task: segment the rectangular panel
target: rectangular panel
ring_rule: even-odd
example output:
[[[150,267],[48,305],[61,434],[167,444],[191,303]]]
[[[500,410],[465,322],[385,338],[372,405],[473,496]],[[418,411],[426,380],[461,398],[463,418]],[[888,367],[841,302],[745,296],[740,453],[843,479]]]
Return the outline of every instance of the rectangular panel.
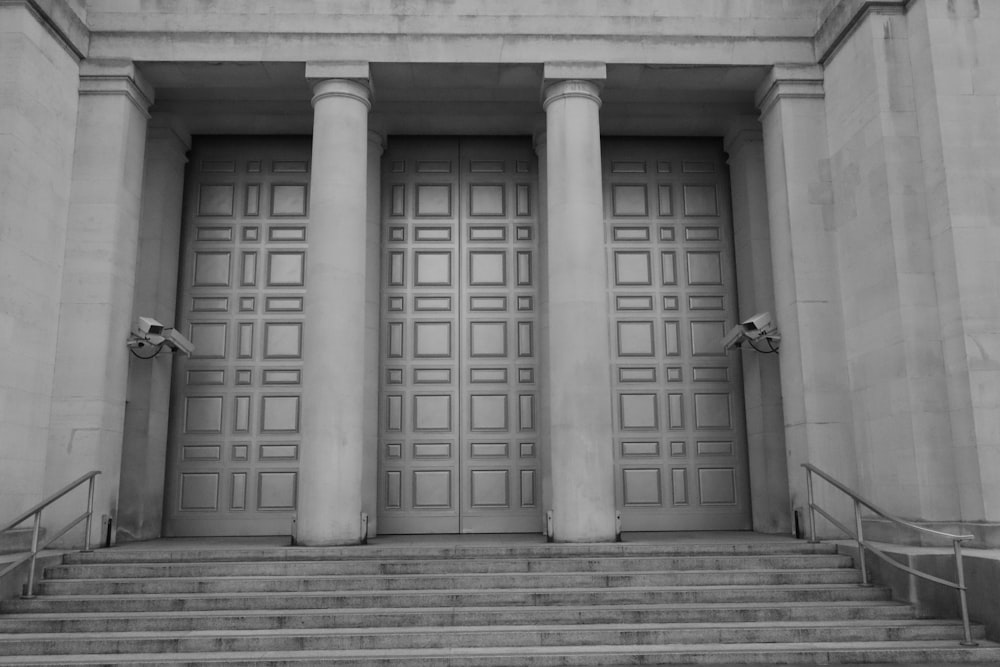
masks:
[[[471,495],[471,506],[476,507],[509,507],[509,474],[507,470],[472,470],[470,475]]]
[[[517,252],[517,286],[530,286],[532,283],[532,264],[530,252]]]
[[[653,322],[649,321],[619,321],[617,325],[617,349],[619,357],[649,357],[654,355]]]
[[[664,331],[665,335],[664,342],[664,351],[667,356],[676,356],[680,354],[680,337],[679,322],[675,321],[664,321]]]
[[[673,216],[672,195],[672,187],[669,185],[658,185],[658,212],[659,216],[664,217]]]
[[[689,310],[724,310],[724,297],[711,295],[691,295],[688,300]]]
[[[503,394],[493,395],[470,395],[470,420],[469,428],[473,431],[507,430],[508,426],[507,396]]]
[[[196,371],[192,370],[187,372],[187,385],[220,385],[224,384],[225,371],[221,370],[210,370]]]
[[[244,242],[255,242],[259,240],[259,227],[256,225],[245,225],[242,229],[242,238]]]
[[[516,187],[516,215],[519,217],[531,216],[530,187],[526,184],[518,184]]]
[[[720,286],[722,282],[722,265],[720,252],[712,251],[697,251],[686,253],[688,272],[688,285],[711,285]]]
[[[425,242],[447,242],[451,240],[453,230],[449,227],[436,226],[432,227],[425,226],[421,226],[414,229],[415,240]]]
[[[414,508],[429,508],[448,509],[452,508],[452,495],[451,484],[452,472],[448,470],[425,470],[419,469],[412,471],[412,481],[413,495],[412,504]]]
[[[521,507],[534,507],[536,503],[535,500],[535,479],[536,475],[534,470],[521,470],[520,475]]]
[[[196,234],[196,241],[231,241],[233,233],[232,227],[228,226],[198,226]]]
[[[696,444],[696,454],[699,456],[732,456],[734,452],[732,441],[698,441]]]
[[[726,353],[722,345],[722,340],[726,332],[725,321],[691,321],[690,325],[691,339],[691,354],[696,357],[713,356],[724,356]]]
[[[202,184],[199,189],[198,208],[198,215],[208,217],[232,217],[234,210],[234,184]]]
[[[507,231],[505,227],[485,226],[469,226],[469,240],[478,242],[501,241],[505,241],[507,236]]]
[[[195,351],[191,358],[206,359],[222,359],[226,357],[227,346],[226,344],[228,327],[226,323],[207,322],[191,323],[189,331],[189,337],[195,347]]]
[[[424,384],[447,383],[451,383],[451,370],[447,368],[440,369],[436,368],[425,369],[425,368],[414,369],[413,376],[413,382],[417,384]]]
[[[230,282],[230,252],[226,251],[210,252],[203,251],[194,253],[193,276],[192,287],[209,287],[228,286]]]
[[[518,356],[524,358],[533,356],[533,322],[518,322]]]
[[[302,242],[306,240],[306,229],[302,226],[270,226],[268,229],[268,240],[272,242]]]
[[[676,257],[676,253],[672,252],[660,252],[661,275],[662,285],[677,285]]]
[[[234,160],[202,160],[200,170],[204,173],[235,173],[236,167]]]
[[[684,230],[685,234],[686,241],[717,241],[721,240],[721,229],[717,226],[686,226]]]
[[[405,253],[401,252],[391,252],[389,255],[389,277],[388,282],[390,286],[404,286],[404,269]]]
[[[505,215],[505,189],[503,184],[471,184],[469,190],[469,213],[471,217],[500,217]]]
[[[658,425],[657,408],[657,396],[653,393],[623,393],[619,395],[620,422],[622,430],[643,430],[656,429]]]
[[[615,251],[614,256],[615,286],[651,286],[651,277],[649,253],[644,251]]]
[[[695,367],[692,369],[693,381],[698,382],[729,382],[729,371],[728,367]]]
[[[220,433],[222,429],[222,418],[223,396],[188,396],[185,402],[184,433]]]
[[[507,311],[507,297],[484,297],[472,296],[470,299],[470,311]]]
[[[692,185],[688,184],[683,186],[684,209],[685,215],[693,217],[700,216],[717,216],[719,212],[717,196],[717,190],[715,184],[707,185]]]
[[[475,383],[507,383],[507,370],[504,368],[472,368],[470,371],[470,382]]]
[[[245,433],[250,431],[250,420],[251,400],[250,396],[243,395],[234,397],[234,423],[233,428],[235,433]]]
[[[451,286],[451,252],[445,251],[419,251],[414,254],[414,277],[416,286]]]
[[[179,509],[183,511],[214,511],[218,509],[219,480],[219,473],[180,473],[180,488]]]
[[[302,352],[302,322],[264,322],[264,357],[268,359],[300,359]]]
[[[672,488],[672,496],[673,504],[679,506],[684,506],[689,504],[689,495],[687,479],[687,470],[682,468],[676,468],[671,470]]]
[[[470,160],[469,167],[471,173],[503,173],[505,170],[505,162],[502,160]]]
[[[425,458],[448,458],[452,456],[451,447],[451,443],[446,442],[428,443],[414,443],[413,448],[413,456],[418,459]]]
[[[304,173],[308,172],[308,162],[303,160],[274,160],[272,163],[272,172],[277,173]]]
[[[625,506],[657,506],[662,505],[662,496],[660,478],[660,470],[656,468],[628,468],[622,470],[622,486]]]
[[[261,431],[265,433],[297,433],[299,429],[299,396],[262,396],[261,401]]]
[[[397,471],[387,471],[385,476],[386,484],[385,493],[386,491],[385,504],[388,509],[399,509],[401,506],[401,472]]]
[[[418,431],[447,431],[452,429],[451,406],[451,395],[415,395],[413,399],[414,429]]]
[[[656,382],[656,367],[637,368],[623,367],[619,369],[619,382]]]
[[[299,384],[301,380],[301,371],[297,369],[264,369],[263,374],[263,384],[268,385],[283,385],[290,384],[292,385]]]
[[[297,490],[297,473],[290,471],[281,472],[275,471],[262,471],[258,473],[257,498],[257,509],[263,511],[283,511],[294,510]]]
[[[248,217],[255,217],[259,215],[260,188],[260,184],[248,184],[247,187],[245,205],[245,215]]]
[[[683,394],[672,393],[667,395],[668,417],[668,427],[671,429],[680,429],[684,428],[683,406]]]
[[[421,322],[414,322],[414,356],[420,358],[435,358],[450,357],[452,353],[452,345],[451,322]]]
[[[649,241],[650,235],[648,227],[629,227],[617,225],[613,227],[613,239],[618,242],[633,241]]]
[[[287,251],[277,252],[273,251],[268,253],[267,285],[280,287],[289,286],[304,286],[304,271],[305,253],[301,251]]]
[[[519,395],[519,430],[524,431],[534,430],[534,395]]]
[[[254,323],[243,322],[238,324],[238,332],[237,357],[243,359],[248,359],[253,357]]]
[[[506,338],[507,322],[470,322],[470,357],[507,357],[507,347]]]
[[[469,285],[474,286],[502,286],[506,284],[506,253],[501,251],[470,251],[469,256],[470,265],[469,272]]]
[[[644,217],[648,215],[647,195],[646,184],[612,184],[612,215],[616,217]]]
[[[255,312],[256,308],[256,297],[239,297],[239,312]]]
[[[227,312],[229,301],[227,297],[193,297],[191,300],[191,308],[192,312]]]
[[[231,490],[230,509],[238,511],[246,509],[247,473],[241,472],[234,472],[231,476],[231,482],[232,486]]]
[[[732,417],[730,403],[730,395],[726,393],[694,393],[694,407],[695,427],[699,429],[728,429],[732,427]]]
[[[671,441],[669,444],[670,457],[687,457],[687,446],[685,441]]]
[[[452,308],[452,301],[451,297],[414,297],[414,310],[419,312],[436,311],[450,311]]]
[[[253,371],[249,369],[238,369],[235,374],[235,385],[251,385],[252,383]]]
[[[404,323],[400,322],[392,322],[388,324],[388,332],[387,355],[390,358],[399,358],[403,357],[403,345]]]
[[[611,169],[612,173],[646,173],[646,161],[630,161],[616,160],[611,162]]]
[[[533,458],[536,454],[536,450],[535,443],[528,442],[524,442],[519,444],[519,454],[520,458]]]
[[[451,217],[451,184],[417,184],[416,189],[416,217]]]
[[[271,192],[271,217],[302,217],[306,215],[308,198],[307,185],[303,184],[273,184]]]
[[[653,309],[653,296],[616,296],[616,310],[621,311],[647,311]]]
[[[182,460],[187,461],[217,461],[221,460],[221,446],[215,445],[187,445],[182,448]]]
[[[509,454],[509,445],[506,443],[492,443],[472,442],[470,448],[470,452],[473,457],[484,458],[507,458]]]
[[[418,160],[416,163],[416,169],[417,173],[450,173],[452,168],[451,160]]]
[[[737,497],[735,470],[731,468],[699,468],[698,473],[700,500],[701,505],[734,505]]]
[[[621,444],[622,457],[652,457],[659,456],[660,452],[660,446],[658,441],[623,441]]]
[[[301,312],[303,309],[303,297],[267,297],[265,300],[265,310],[268,312]]]
[[[247,461],[249,458],[249,446],[244,444],[233,444],[231,451],[231,459],[234,461]]]
[[[406,190],[405,185],[398,184],[392,186],[391,193],[391,215],[395,217],[400,217],[405,215],[405,194]]]
[[[390,395],[386,397],[386,429],[392,431],[400,431],[402,427],[402,396],[398,395]]]
[[[298,456],[298,449],[297,445],[291,444],[264,444],[259,447],[258,460],[295,460]]]

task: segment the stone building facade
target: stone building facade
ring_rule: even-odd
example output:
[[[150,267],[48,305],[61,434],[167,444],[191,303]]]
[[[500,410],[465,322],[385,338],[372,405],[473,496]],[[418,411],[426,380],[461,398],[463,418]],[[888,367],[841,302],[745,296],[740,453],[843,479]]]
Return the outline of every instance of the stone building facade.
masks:
[[[176,535],[295,534],[302,544],[344,544],[378,533],[548,532],[558,541],[612,540],[618,530],[794,530],[806,504],[803,463],[813,463],[890,511],[926,524],[971,531],[980,545],[1000,545],[1000,235],[1000,4],[978,0],[694,0],[329,1],[1,0],[0,5],[0,341],[0,523],[86,471],[101,470],[95,506],[117,541]],[[766,311],[780,328],[780,350],[723,349],[722,338],[739,321]],[[196,346],[191,355],[126,345],[140,315],[176,328]],[[846,507],[822,488],[819,498],[847,517]],[[50,523],[76,514],[56,509]]]

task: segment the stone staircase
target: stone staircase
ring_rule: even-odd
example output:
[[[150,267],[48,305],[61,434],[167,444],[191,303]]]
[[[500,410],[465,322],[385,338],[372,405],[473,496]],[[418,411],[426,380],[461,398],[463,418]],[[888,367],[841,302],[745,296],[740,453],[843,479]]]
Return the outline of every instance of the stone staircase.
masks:
[[[0,665],[330,664],[415,666],[732,664],[963,663],[1000,664],[1000,645],[983,640],[982,627],[973,628],[981,644],[975,648],[962,647],[960,621],[917,619],[912,607],[892,601],[886,589],[863,586],[850,558],[836,553],[834,547],[787,540],[730,543],[514,544],[401,544],[335,548],[114,549],[65,555],[64,564],[47,570],[35,599],[0,602]]]

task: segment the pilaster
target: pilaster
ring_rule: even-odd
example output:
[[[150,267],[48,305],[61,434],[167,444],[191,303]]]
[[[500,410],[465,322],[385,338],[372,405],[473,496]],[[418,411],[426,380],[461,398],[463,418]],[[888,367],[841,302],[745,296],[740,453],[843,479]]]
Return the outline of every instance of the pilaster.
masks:
[[[851,487],[858,488],[847,372],[835,240],[830,224],[832,208],[822,70],[819,66],[776,65],[758,90],[757,98],[763,128],[776,320],[782,334],[780,371],[792,508],[803,516],[807,501],[802,463],[811,462]],[[831,500],[837,497],[820,486],[817,499],[846,520],[853,515],[847,503]]]
[[[89,470],[100,469],[95,500],[94,541],[103,542],[101,516],[113,518],[117,511],[129,355],[124,343],[131,327],[131,311],[135,281],[148,108],[154,96],[134,64],[88,61],[81,67],[80,94],[68,222],[46,470],[46,491],[52,491]],[[50,519],[57,526],[75,513],[75,508],[55,509]]]
[[[759,312],[775,312],[775,307],[762,127],[756,118],[740,118],[732,124],[724,139],[724,146],[730,167],[736,271],[739,288],[738,312],[742,319]],[[758,353],[745,347],[730,354],[741,354],[747,429],[753,526],[756,531],[767,533],[788,533],[792,531],[788,492],[788,475],[783,416],[781,401],[780,355]]]

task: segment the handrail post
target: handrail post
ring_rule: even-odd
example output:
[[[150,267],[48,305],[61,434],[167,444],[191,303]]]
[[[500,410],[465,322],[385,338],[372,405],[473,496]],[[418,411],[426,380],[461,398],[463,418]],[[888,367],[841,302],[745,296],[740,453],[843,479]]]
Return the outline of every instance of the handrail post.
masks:
[[[866,562],[866,557],[864,543],[863,528],[861,506],[857,499],[853,499],[855,512],[856,532],[856,539],[858,547],[863,586],[871,586],[869,575]]]
[[[809,542],[814,544],[818,542],[816,532],[814,502],[814,495],[812,475],[812,471],[808,468],[806,468],[807,476],[807,493],[809,514],[810,536]]]
[[[964,634],[964,640],[960,644],[964,646],[978,646],[977,642],[973,641],[971,634],[970,622],[968,613],[967,598],[961,547],[961,540],[953,540],[956,563],[957,579]]]
[[[95,485],[96,477],[91,477],[89,480],[88,495],[87,516],[85,524],[85,539],[83,553],[89,553],[92,551],[91,546],[91,538],[94,498],[95,492]]]
[[[31,555],[29,565],[28,578],[25,590],[21,598],[29,599],[34,597],[33,590],[40,529],[41,521],[41,512],[40,510],[34,514],[34,520],[32,536]]]

